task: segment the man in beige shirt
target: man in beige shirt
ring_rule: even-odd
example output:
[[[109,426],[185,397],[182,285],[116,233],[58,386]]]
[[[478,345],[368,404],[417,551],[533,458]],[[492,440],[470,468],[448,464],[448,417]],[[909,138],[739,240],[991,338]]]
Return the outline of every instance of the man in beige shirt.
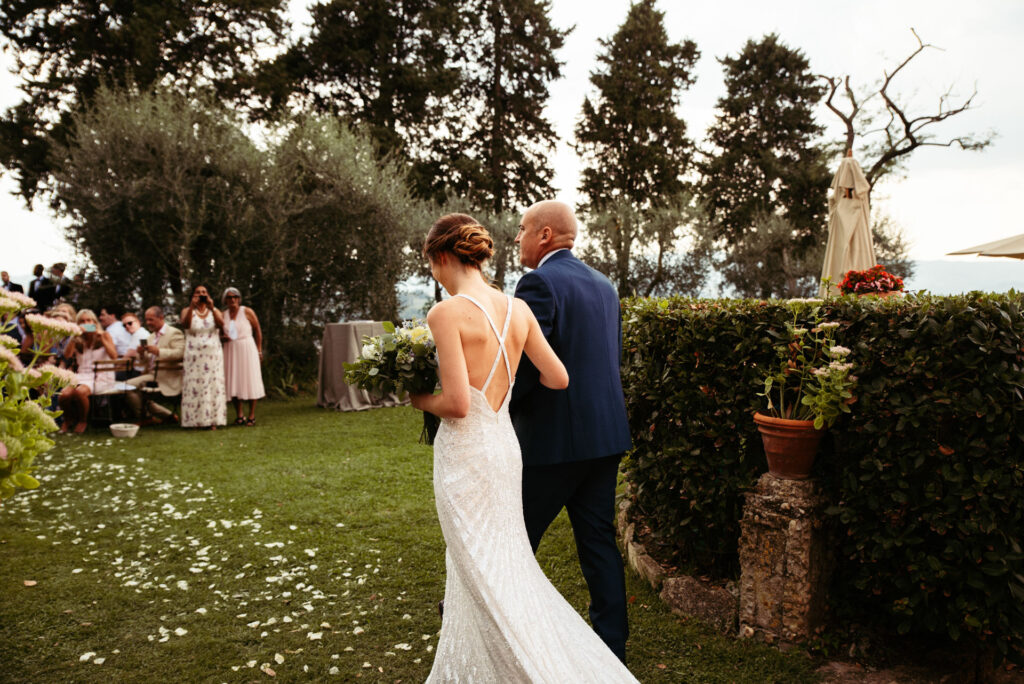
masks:
[[[161,368],[157,371],[156,362],[180,361],[184,358],[185,338],[183,331],[166,324],[162,307],[154,306],[145,311],[145,325],[151,333],[148,343],[140,345],[134,352],[145,365],[143,374],[129,380],[128,384],[135,388],[127,394],[127,401],[136,418],[142,420],[142,424],[151,424],[177,420],[177,416],[170,410],[153,400],[144,401],[142,392],[139,388],[155,381],[160,394],[166,397],[174,397],[181,394],[182,384],[182,372],[180,368],[174,370]],[[144,409],[148,411],[149,417],[144,419],[143,415]]]

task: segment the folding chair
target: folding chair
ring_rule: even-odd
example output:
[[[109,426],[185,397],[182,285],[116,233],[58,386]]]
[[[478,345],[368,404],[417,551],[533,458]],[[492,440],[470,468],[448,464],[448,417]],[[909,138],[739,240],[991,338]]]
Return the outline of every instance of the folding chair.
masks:
[[[116,381],[114,385],[101,391],[94,391],[91,398],[90,407],[90,422],[98,419],[109,424],[114,422],[114,397],[122,396],[132,388],[123,381]],[[127,372],[132,370],[134,363],[133,358],[126,358],[98,360],[94,362],[94,387],[98,387],[98,380],[101,373],[112,373]]]

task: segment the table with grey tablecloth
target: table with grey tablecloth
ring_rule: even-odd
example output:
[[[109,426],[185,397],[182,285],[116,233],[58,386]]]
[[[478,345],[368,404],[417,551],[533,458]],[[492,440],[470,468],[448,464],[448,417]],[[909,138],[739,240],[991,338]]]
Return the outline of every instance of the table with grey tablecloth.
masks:
[[[370,321],[354,321],[344,323],[328,324],[325,328],[322,341],[319,364],[319,382],[317,406],[344,411],[356,411],[379,407],[395,406],[408,403],[408,399],[400,402],[393,394],[377,400],[364,391],[345,384],[343,363],[356,361],[360,353],[364,337],[382,334],[384,330],[382,323]]]

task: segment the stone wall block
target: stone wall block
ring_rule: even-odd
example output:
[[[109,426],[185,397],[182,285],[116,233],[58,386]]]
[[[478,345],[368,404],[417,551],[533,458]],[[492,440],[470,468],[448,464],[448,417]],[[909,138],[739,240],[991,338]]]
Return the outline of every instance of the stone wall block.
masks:
[[[779,479],[765,473],[754,490],[746,495],[739,548],[741,571],[739,607],[740,636],[757,637],[769,642],[793,643],[807,639],[824,618],[825,594],[830,572],[830,560],[823,522],[826,503],[815,480],[796,481]]]

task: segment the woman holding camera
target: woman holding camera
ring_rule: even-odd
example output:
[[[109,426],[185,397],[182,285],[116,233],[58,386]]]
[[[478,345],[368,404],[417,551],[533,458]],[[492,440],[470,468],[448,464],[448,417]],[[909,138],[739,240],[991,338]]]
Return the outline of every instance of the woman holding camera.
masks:
[[[76,321],[83,331],[81,335],[71,339],[64,348],[63,355],[66,360],[74,360],[77,364],[77,381],[75,385],[66,387],[61,391],[58,400],[59,406],[64,413],[60,433],[72,431],[79,434],[84,432],[88,424],[90,397],[93,393],[105,391],[115,384],[114,371],[96,371],[96,361],[116,359],[117,353],[112,339],[108,333],[103,331],[94,312],[88,309],[83,309],[76,315]]]
[[[181,324],[187,336],[183,362],[183,377],[180,424],[184,427],[205,427],[212,429],[226,424],[226,407],[223,352],[220,339],[224,326],[223,315],[214,305],[206,287],[198,284],[193,290],[189,306],[182,311]]]

